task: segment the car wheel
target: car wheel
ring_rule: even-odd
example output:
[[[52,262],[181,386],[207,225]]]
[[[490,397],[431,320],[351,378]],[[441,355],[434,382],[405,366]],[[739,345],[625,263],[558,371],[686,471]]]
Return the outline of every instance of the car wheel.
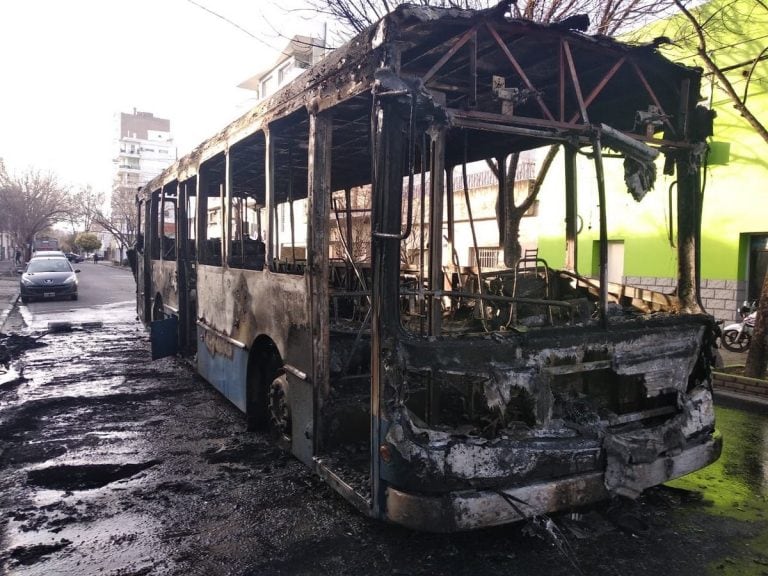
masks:
[[[78,294],[74,294],[71,296],[71,300],[75,301],[78,300]]]
[[[21,296],[21,299],[22,303],[27,303],[29,302],[29,298],[26,296]]]

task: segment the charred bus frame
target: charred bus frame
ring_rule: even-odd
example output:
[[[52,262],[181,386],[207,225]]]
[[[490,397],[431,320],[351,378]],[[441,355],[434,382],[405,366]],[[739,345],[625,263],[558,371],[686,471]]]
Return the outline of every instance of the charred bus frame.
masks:
[[[614,493],[631,494],[704,466],[719,457],[720,439],[714,427],[710,371],[714,331],[698,300],[698,241],[701,155],[712,117],[697,105],[701,72],[668,62],[651,47],[633,47],[557,27],[509,19],[502,10],[468,11],[403,5],[170,167],[142,190],[138,201],[144,239],[138,246],[137,291],[139,315],[151,327],[155,355],[178,352],[195,359],[198,371],[242,411],[252,425],[269,427],[288,449],[366,514],[423,530],[460,530],[493,525],[592,502]],[[504,166],[507,155],[549,144],[565,148],[565,270],[555,271],[536,258],[532,269],[480,270],[479,257],[467,275],[435,239],[453,238],[454,169],[473,161],[497,159],[501,201],[508,194]],[[605,146],[623,155],[629,189],[639,197],[648,189],[659,152],[677,173],[679,289],[673,297],[607,282],[607,228],[602,151]],[[577,154],[584,149],[594,158],[600,202],[600,276],[591,280],[577,273]]]

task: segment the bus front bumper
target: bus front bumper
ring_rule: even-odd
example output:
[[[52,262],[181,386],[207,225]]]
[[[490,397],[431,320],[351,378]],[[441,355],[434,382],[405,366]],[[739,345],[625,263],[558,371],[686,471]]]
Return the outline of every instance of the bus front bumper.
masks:
[[[596,471],[522,486],[496,490],[467,490],[450,492],[439,496],[434,496],[405,492],[389,486],[386,491],[386,519],[412,529],[433,532],[453,532],[506,524],[545,514],[582,506],[608,498],[610,494],[606,487],[604,471]],[[717,431],[704,441],[671,456],[663,456],[646,463],[627,465],[627,472],[640,481],[643,488],[655,486],[702,468],[718,459],[722,448],[722,437]]]

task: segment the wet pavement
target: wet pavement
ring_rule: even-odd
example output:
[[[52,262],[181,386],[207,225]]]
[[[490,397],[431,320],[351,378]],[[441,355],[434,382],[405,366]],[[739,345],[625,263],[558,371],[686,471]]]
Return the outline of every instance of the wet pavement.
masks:
[[[13,332],[14,357],[0,384],[0,575],[123,575],[168,574],[243,575],[312,574],[434,575],[439,574],[633,575],[768,574],[768,412],[761,408],[721,405],[717,409],[718,425],[724,436],[724,456],[710,468],[645,493],[637,502],[617,500],[579,511],[507,527],[453,535],[415,533],[367,519],[342,500],[294,458],[275,447],[266,436],[247,432],[242,415],[183,363],[173,359],[150,362],[146,331],[135,321],[132,306],[114,306],[99,327],[79,327],[65,332],[30,331],[18,311],[10,315],[4,332]]]

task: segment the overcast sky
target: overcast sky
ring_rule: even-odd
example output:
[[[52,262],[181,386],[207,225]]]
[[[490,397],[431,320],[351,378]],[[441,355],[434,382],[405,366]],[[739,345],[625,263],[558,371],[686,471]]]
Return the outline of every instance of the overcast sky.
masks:
[[[115,113],[142,110],[168,119],[181,156],[253,105],[253,93],[236,87],[239,83],[271,65],[292,34],[321,34],[322,22],[305,12],[287,11],[302,6],[300,0],[97,0],[0,0],[0,155],[10,173],[20,172],[31,166],[57,174],[63,183],[106,191],[111,188]],[[258,40],[196,5],[197,3],[231,20],[261,40]]]

